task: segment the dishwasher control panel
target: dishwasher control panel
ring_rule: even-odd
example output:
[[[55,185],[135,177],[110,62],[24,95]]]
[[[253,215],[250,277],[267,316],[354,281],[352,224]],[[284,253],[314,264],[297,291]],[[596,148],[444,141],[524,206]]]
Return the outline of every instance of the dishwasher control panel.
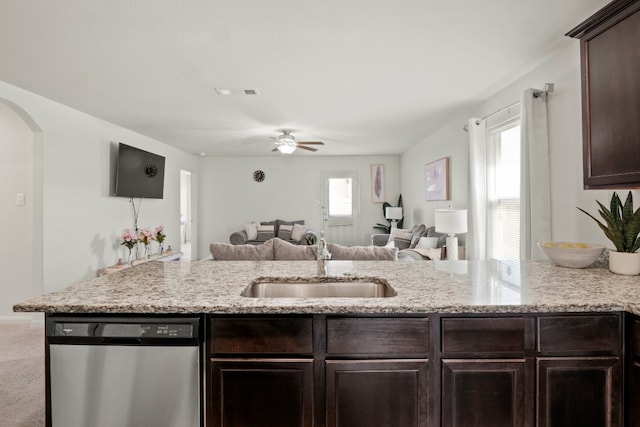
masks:
[[[122,338],[145,339],[198,339],[199,319],[195,318],[178,319],[174,318],[169,319],[127,318],[83,318],[75,319],[67,317],[65,318],[50,318],[47,327],[47,336],[52,337],[114,339]]]

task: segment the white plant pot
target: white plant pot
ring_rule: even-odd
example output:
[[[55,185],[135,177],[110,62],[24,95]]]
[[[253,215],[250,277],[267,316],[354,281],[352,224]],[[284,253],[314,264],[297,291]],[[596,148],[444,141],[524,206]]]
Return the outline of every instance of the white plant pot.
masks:
[[[609,270],[614,273],[625,275],[640,275],[640,253],[634,253],[618,252],[610,249],[609,254]]]

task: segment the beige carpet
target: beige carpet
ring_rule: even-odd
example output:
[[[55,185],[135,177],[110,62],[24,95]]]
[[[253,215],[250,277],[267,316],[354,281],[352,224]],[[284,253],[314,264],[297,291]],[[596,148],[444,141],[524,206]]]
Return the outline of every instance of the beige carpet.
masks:
[[[0,323],[0,427],[36,427],[45,425],[45,392],[44,369],[44,326],[36,326],[26,323]]]

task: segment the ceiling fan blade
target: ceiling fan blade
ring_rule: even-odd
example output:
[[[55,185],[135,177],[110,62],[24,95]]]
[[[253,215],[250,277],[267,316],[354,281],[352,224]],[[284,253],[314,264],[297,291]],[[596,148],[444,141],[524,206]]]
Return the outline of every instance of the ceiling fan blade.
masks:
[[[318,151],[318,149],[305,146],[298,143],[296,146],[298,148],[314,152],[317,151]]]
[[[299,141],[298,144],[316,145],[324,145],[324,143],[319,141]]]

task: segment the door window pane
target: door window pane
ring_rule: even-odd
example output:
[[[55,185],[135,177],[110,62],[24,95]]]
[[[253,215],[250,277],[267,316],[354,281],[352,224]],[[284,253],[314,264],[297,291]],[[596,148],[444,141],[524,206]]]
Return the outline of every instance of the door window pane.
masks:
[[[349,217],[353,215],[353,182],[352,178],[329,178],[328,186],[329,192],[329,217]]]

